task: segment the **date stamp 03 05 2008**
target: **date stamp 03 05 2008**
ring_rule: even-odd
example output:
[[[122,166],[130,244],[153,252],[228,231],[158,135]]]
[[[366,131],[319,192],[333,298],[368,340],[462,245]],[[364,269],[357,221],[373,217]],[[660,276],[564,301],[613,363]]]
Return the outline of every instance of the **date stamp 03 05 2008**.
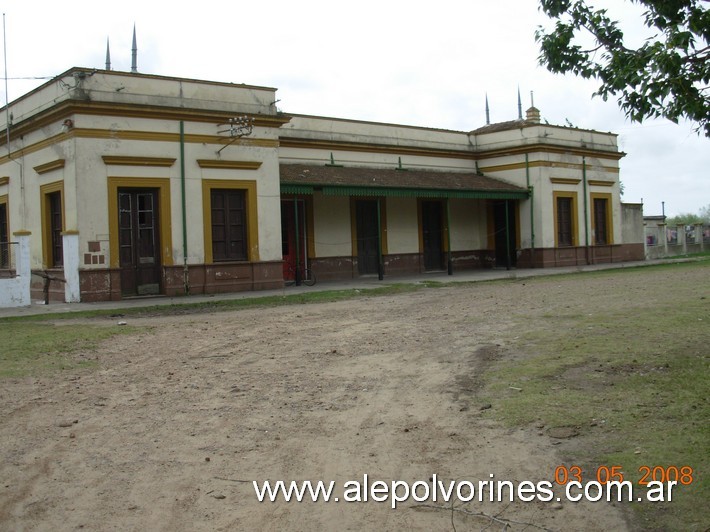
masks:
[[[638,468],[640,478],[635,482],[642,486],[647,486],[649,482],[659,482],[663,483],[674,482],[683,485],[691,485],[694,479],[694,469],[689,466],[649,466],[643,465]],[[573,481],[583,483],[583,470],[578,466],[569,466],[561,465],[555,468],[554,478],[555,483],[563,485]],[[602,484],[613,482],[624,482],[625,478],[622,467],[617,465],[611,466],[601,465],[596,470],[596,481]]]

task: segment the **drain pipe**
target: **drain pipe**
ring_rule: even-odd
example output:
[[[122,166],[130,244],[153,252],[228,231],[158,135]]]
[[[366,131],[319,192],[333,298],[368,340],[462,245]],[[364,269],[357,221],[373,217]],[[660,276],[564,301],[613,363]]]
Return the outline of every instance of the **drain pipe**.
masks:
[[[535,267],[534,261],[535,243],[534,216],[534,187],[530,185],[529,162],[529,158],[527,152],[525,156],[526,182],[529,193],[530,205],[530,224],[531,240],[530,263],[531,267]]]
[[[185,144],[184,121],[180,120],[180,157],[182,206],[182,228],[183,250],[183,277],[184,291],[185,295],[189,295],[190,288],[189,283],[189,271],[187,263],[188,250],[187,241],[186,205],[186,186],[184,144]]]
[[[588,207],[587,188],[586,165],[586,158],[584,155],[582,162],[583,168],[582,167],[583,174],[583,185],[584,207],[584,219],[585,241],[585,254],[586,262],[589,266],[590,262],[589,253],[589,239],[588,216]]]

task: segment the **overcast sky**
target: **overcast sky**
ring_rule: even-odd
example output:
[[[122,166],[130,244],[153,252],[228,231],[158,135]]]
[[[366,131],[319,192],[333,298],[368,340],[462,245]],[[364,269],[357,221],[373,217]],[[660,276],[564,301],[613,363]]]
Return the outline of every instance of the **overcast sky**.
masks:
[[[551,26],[551,21],[538,11],[538,0],[442,0],[427,3],[408,0],[341,2],[314,0],[257,2],[240,0],[188,3],[124,0],[120,2],[82,1],[0,1],[4,13],[8,91],[10,101],[72,67],[105,68],[106,40],[110,41],[112,69],[130,71],[133,25],[137,29],[138,69],[142,73],[276,87],[280,110],[287,112],[467,131],[485,125],[485,98],[488,94],[491,122],[517,119],[517,92],[519,87],[525,111],[530,105],[530,92],[534,91],[534,104],[549,123],[618,133],[620,149],[628,154],[620,161],[625,202],[644,202],[644,214],[660,214],[663,200],[667,216],[697,211],[710,204],[710,140],[694,133],[692,124],[655,120],[640,125],[629,123],[615,102],[590,97],[597,85],[593,82],[551,74],[537,64],[538,49],[533,36],[538,25]],[[639,6],[619,0],[598,0],[611,6],[610,12],[632,28],[631,36],[638,41],[643,37]],[[5,86],[0,91],[5,105]]]

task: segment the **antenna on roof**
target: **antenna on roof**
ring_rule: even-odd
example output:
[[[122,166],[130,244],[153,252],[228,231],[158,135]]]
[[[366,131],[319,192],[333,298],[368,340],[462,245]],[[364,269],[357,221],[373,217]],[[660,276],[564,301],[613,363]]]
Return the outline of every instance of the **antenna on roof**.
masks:
[[[531,107],[534,107],[534,104],[533,91],[530,91],[531,105]]]
[[[133,31],[132,54],[132,61],[131,72],[133,73],[137,73],[137,50],[136,35],[136,31],[135,22],[134,25]]]
[[[521,100],[520,89],[518,85],[517,99],[518,107],[518,119],[522,121],[522,105]]]
[[[486,92],[485,99],[485,105],[486,121],[486,125],[490,125],[490,117],[489,106],[487,94]]]
[[[107,36],[106,56],[106,60],[105,69],[107,70],[111,70],[111,64],[110,53],[109,40]]]

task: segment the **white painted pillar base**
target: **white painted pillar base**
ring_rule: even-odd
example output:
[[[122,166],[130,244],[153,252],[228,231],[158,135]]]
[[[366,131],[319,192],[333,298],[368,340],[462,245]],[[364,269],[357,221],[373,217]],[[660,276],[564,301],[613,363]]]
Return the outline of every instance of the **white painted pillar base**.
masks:
[[[17,243],[14,250],[15,256],[15,268],[16,274],[14,278],[4,279],[0,279],[0,307],[4,308],[23,307],[31,305],[30,290],[31,275],[30,252],[30,231],[16,231],[13,235]]]
[[[79,258],[79,234],[75,231],[67,231],[62,233],[63,241],[63,266],[65,282],[65,303],[71,303],[80,302]]]

